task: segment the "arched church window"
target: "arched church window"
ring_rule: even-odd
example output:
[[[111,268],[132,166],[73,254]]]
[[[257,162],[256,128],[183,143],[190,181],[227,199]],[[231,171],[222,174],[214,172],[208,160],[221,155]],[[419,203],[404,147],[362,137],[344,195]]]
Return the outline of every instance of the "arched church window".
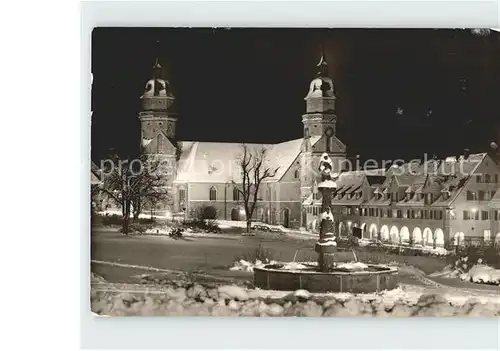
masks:
[[[186,192],[184,188],[180,188],[179,191],[179,199],[181,203],[185,201],[186,196]]]
[[[239,191],[237,187],[234,187],[233,190],[233,201],[239,201]]]
[[[212,186],[209,191],[209,200],[212,201],[216,201],[217,197],[217,192],[215,187],[213,186]]]
[[[295,170],[294,174],[294,178],[297,179],[299,178],[299,170]]]

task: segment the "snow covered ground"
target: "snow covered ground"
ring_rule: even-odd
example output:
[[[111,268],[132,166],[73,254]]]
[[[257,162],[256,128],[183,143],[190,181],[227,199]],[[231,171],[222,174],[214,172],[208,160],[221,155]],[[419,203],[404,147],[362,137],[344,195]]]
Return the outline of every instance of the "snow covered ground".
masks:
[[[105,211],[101,211],[96,213],[103,216],[110,215],[117,215],[122,216],[122,212],[119,210],[107,210]],[[150,214],[142,213],[140,215],[139,213],[139,218],[151,219],[151,215]],[[168,217],[159,215],[155,215],[154,217],[158,219],[168,219]]]
[[[393,290],[367,294],[337,293],[311,293],[305,290],[289,291],[279,291],[252,289],[234,285],[206,286],[196,283],[178,281],[157,287],[142,285],[122,285],[118,287],[108,284],[93,274],[92,279],[91,301],[92,311],[100,315],[143,315],[215,316],[375,316],[379,317],[392,316],[500,316],[500,296],[495,292],[486,292],[468,291],[461,289],[444,289],[403,285]]]
[[[474,283],[493,284],[500,285],[500,270],[483,264],[479,264],[473,266],[468,272],[460,275],[460,279],[466,281],[470,281]]]
[[[467,271],[463,269],[458,265],[454,267],[450,265],[444,268],[442,271],[431,274],[430,273],[430,277],[457,278],[463,281],[471,282],[481,284],[485,284],[500,285],[500,270],[484,264],[480,261],[474,265]],[[467,262],[462,259],[462,261],[456,261],[459,262]],[[464,267],[468,267],[465,264]]]

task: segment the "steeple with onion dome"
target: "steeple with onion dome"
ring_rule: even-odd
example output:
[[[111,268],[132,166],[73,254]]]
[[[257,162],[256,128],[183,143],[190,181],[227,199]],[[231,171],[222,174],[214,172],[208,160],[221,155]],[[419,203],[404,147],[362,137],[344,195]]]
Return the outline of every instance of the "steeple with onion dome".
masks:
[[[346,146],[337,138],[335,106],[336,98],[333,80],[329,76],[327,59],[324,48],[322,50],[321,56],[316,66],[316,76],[311,81],[309,85],[309,91],[305,97],[306,105],[306,112],[302,116],[302,120],[304,127],[301,157],[301,200],[304,201],[312,195],[315,182],[319,180],[313,170],[318,169],[320,160],[323,154],[327,154],[333,162],[332,165],[334,172],[340,172],[344,166],[346,154]]]
[[[305,98],[306,104],[306,113],[301,117],[304,124],[304,137],[315,136],[321,136],[328,130],[330,134],[335,134],[336,125],[335,104],[336,99],[333,80],[328,75],[328,65],[324,49],[318,63],[316,77],[310,83],[308,92]]]

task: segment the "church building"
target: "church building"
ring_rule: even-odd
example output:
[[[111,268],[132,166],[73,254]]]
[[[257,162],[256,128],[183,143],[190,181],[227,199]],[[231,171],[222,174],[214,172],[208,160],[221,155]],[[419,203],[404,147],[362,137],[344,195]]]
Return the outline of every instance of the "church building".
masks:
[[[242,143],[182,141],[176,139],[176,124],[179,117],[175,112],[175,101],[170,84],[164,75],[162,67],[158,61],[154,65],[154,76],[147,81],[142,99],[142,110],[139,114],[141,126],[141,144],[144,153],[151,157],[160,158],[168,162],[171,171],[167,178],[168,185],[172,200],[168,203],[158,205],[157,212],[175,216],[188,216],[203,206],[212,206],[217,210],[217,219],[244,220],[245,215],[239,193],[234,187],[241,182],[240,167],[237,160],[243,155]],[[313,194],[318,177],[319,158],[325,152],[329,154],[333,162],[335,172],[339,172],[346,157],[346,147],[336,136],[335,91],[333,82],[328,73],[328,65],[323,54],[317,66],[316,76],[311,82],[305,99],[305,112],[302,116],[303,134],[300,138],[276,144],[245,144],[250,151],[264,147],[267,151],[266,161],[271,169],[279,169],[273,177],[265,179],[259,189],[254,219],[272,224],[280,224],[289,228],[310,227],[312,219],[308,214],[302,203]],[[296,122],[300,124],[299,115]]]

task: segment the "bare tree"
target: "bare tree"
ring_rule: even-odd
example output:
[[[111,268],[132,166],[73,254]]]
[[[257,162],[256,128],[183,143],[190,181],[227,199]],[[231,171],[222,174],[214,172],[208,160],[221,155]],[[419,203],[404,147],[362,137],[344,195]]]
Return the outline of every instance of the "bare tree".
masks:
[[[242,157],[238,160],[238,165],[240,166],[241,182],[238,184],[233,181],[233,185],[241,196],[240,197],[244,207],[246,218],[246,231],[251,232],[252,217],[258,201],[258,194],[260,186],[263,180],[274,177],[279,168],[280,167],[274,168],[270,167],[267,161],[267,149],[263,147],[253,151],[249,149],[247,145],[243,144],[242,147],[243,153]]]
[[[107,170],[107,175],[104,181],[104,185],[101,190],[121,206],[123,222],[122,223],[122,232],[128,235],[131,214],[133,209],[134,218],[138,218],[142,205],[148,202],[152,204],[169,199],[166,186],[166,178],[165,165],[159,160],[152,160],[143,155],[131,162],[120,160],[117,156],[113,156],[110,169]]]

